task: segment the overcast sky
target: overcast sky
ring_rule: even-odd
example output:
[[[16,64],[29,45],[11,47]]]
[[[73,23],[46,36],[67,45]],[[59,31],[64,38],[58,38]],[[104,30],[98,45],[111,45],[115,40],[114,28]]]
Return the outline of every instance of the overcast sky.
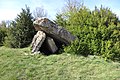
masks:
[[[25,8],[25,5],[28,5],[30,7],[31,11],[32,13],[33,11],[36,7],[41,7],[41,6],[47,11],[48,15],[48,16],[50,19],[54,19],[57,12],[59,12],[59,11],[65,4],[65,0],[0,0],[0,21],[5,20],[14,20],[15,17],[16,19],[17,13],[18,15],[21,11],[21,8]],[[81,0],[83,2],[85,6],[86,6],[90,9],[93,10],[95,6],[100,7],[102,4],[104,8],[105,7],[108,7],[115,13],[120,17],[120,0]],[[77,0],[79,1],[81,1],[79,0]]]

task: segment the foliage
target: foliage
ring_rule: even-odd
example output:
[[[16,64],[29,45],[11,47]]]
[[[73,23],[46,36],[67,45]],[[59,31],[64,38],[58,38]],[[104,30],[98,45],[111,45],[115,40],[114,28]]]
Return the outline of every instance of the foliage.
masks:
[[[7,28],[5,27],[0,27],[0,46],[2,46],[4,42],[5,38],[5,37],[7,34],[6,35],[7,31]]]
[[[0,47],[0,76],[0,80],[97,80],[119,80],[120,78],[120,63],[116,62],[108,61],[110,62],[105,61],[104,59],[97,56],[89,56],[86,58],[87,57],[73,55],[67,54],[53,55],[48,56],[40,55],[30,55],[30,49],[28,48],[17,49],[11,48],[7,48],[3,46],[4,47]]]
[[[87,56],[90,52],[89,47],[88,49],[88,44],[84,42],[83,42],[80,40],[76,39],[71,45],[64,48],[64,50],[66,53],[75,54],[79,55],[80,54],[84,56]]]
[[[66,21],[62,16],[62,14],[56,14],[56,18],[55,23],[59,25],[60,26],[65,27],[66,25]]]
[[[102,5],[100,9],[99,10],[96,6],[95,9],[96,10],[91,11],[87,8],[84,6],[80,6],[82,7],[78,10],[74,12],[65,13],[61,13],[61,15],[66,16],[67,16],[66,23],[66,29],[67,29],[73,34],[79,38],[76,40],[69,46],[64,49],[65,52],[68,52],[76,54],[88,55],[92,54],[93,55],[97,55],[101,56],[105,58],[105,60],[110,59],[120,61],[120,22],[114,13],[108,8],[103,8]],[[58,19],[62,21],[62,20],[56,17],[58,22]],[[62,23],[59,20],[60,24]],[[68,16],[69,14],[69,18]],[[64,21],[63,22],[64,24]]]
[[[4,41],[7,34],[7,27],[8,23],[7,22],[9,21],[2,21],[0,25],[0,46],[3,46]]]
[[[22,9],[22,12],[16,17],[18,18],[14,19],[16,20],[11,23],[11,27],[10,27],[8,32],[7,35],[5,42],[5,46],[16,48],[20,48],[28,46],[30,44],[35,33],[35,30],[34,30],[32,18],[29,7],[26,6],[26,9]]]

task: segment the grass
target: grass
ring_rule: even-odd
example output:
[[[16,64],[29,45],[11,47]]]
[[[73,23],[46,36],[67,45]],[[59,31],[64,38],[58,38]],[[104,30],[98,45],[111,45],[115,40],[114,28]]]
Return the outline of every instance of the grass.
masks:
[[[0,80],[120,80],[120,63],[110,61],[108,62],[101,58],[96,56],[90,56],[86,57],[73,55],[65,53],[57,55],[43,56],[45,55],[30,55],[30,51],[29,48],[18,49],[14,49],[10,48],[0,47]]]

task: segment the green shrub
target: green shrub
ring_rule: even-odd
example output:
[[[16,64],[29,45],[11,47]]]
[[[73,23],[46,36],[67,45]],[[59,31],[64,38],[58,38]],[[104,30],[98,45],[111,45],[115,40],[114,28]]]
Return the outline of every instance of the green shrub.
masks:
[[[78,11],[70,13],[68,19],[65,21],[69,23],[66,23],[66,29],[70,31],[73,34],[78,37],[78,39],[74,41],[71,45],[64,48],[64,51],[68,53],[86,55],[96,55],[104,57],[106,61],[108,59],[115,60],[119,61],[120,59],[120,22],[114,13],[107,8],[103,8],[102,5],[100,9],[99,9],[96,7],[94,11],[90,11],[90,10],[83,6]],[[59,22],[61,22],[60,20]]]
[[[77,38],[75,41],[71,43],[72,44],[64,48],[64,50],[66,53],[70,53],[80,55],[87,56],[90,52],[89,48],[87,43],[79,41]]]

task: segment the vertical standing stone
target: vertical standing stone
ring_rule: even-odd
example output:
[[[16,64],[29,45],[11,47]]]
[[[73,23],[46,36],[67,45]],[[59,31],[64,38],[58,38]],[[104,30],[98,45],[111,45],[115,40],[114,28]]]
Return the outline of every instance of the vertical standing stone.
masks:
[[[37,52],[38,52],[46,37],[46,34],[42,31],[38,31],[34,37],[32,43],[32,53]]]
[[[53,39],[49,37],[46,37],[46,44],[48,48],[51,53],[55,53],[58,49]]]

